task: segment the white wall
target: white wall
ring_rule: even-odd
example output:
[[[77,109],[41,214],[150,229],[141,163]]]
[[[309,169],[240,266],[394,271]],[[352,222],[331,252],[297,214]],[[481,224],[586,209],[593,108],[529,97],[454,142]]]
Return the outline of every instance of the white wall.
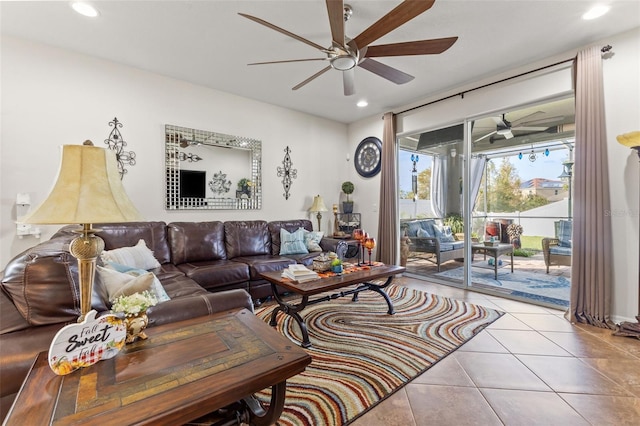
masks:
[[[123,125],[121,132],[129,150],[136,152],[137,164],[130,168],[123,182],[129,196],[147,220],[180,221],[279,219],[311,218],[316,228],[316,218],[307,212],[316,193],[322,195],[328,207],[339,201],[347,156],[336,159],[335,152],[345,152],[347,125],[175,80],[122,65],[27,41],[3,37],[1,54],[2,120],[0,154],[0,269],[15,255],[39,242],[33,237],[17,238],[15,224],[16,214],[15,201],[17,192],[30,193],[33,209],[47,195],[56,177],[60,159],[60,144],[79,144],[90,138],[96,146],[103,146],[111,130],[108,124],[115,116]],[[258,139],[262,141],[263,208],[256,211],[165,211],[164,205],[164,124],[170,124]],[[288,200],[284,199],[281,178],[276,177],[276,168],[282,165],[285,146],[290,146],[292,162],[298,177],[293,182]],[[333,214],[326,212],[321,229],[328,230],[332,224]],[[42,241],[59,227],[43,227]]]
[[[613,221],[613,290],[612,313],[614,321],[631,320],[638,314],[638,270],[639,174],[638,159],[636,155],[616,142],[615,135],[640,129],[640,29],[635,29],[595,44],[601,46],[612,44],[615,55],[603,63],[609,154],[610,185]],[[465,94],[464,98],[457,97],[398,116],[398,134],[403,135],[462,122],[465,118],[483,115],[564,94],[571,90],[571,72],[565,65],[564,69],[543,73],[534,77],[523,78]],[[577,50],[478,81],[394,110],[397,112],[533,69],[558,62],[576,55]],[[356,178],[354,182],[365,190],[358,193],[357,202],[362,206],[364,227],[377,230],[377,218],[371,207],[379,202],[379,175],[366,181]],[[349,125],[348,142],[352,152],[359,141],[366,136],[382,136],[383,123],[379,115]],[[352,167],[350,172],[355,175]]]

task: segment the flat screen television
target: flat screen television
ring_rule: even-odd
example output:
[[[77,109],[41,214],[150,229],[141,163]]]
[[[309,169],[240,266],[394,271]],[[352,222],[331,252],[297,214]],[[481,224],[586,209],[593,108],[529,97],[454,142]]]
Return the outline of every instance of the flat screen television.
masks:
[[[179,192],[181,198],[206,198],[206,171],[180,170],[180,188]]]

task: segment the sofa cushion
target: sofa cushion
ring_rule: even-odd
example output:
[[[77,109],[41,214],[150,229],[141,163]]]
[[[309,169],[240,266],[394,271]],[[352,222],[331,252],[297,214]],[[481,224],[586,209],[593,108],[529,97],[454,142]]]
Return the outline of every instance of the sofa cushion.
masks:
[[[135,222],[112,224],[95,224],[94,228],[99,229],[97,235],[104,239],[106,250],[112,250],[117,248],[134,246],[140,239],[144,240],[146,244],[160,264],[170,263],[170,251],[167,238],[166,223],[158,221],[156,222]]]
[[[564,247],[557,245],[559,246],[552,246],[548,249],[550,254],[558,255],[571,256],[572,254],[572,248],[570,247]]]
[[[211,261],[191,262],[184,263],[177,266],[184,274],[196,282],[205,289],[209,290],[231,284],[235,284],[245,282],[250,280],[249,267],[245,264],[228,260],[209,260]]]
[[[279,255],[281,250],[280,233],[280,229],[285,229],[289,232],[293,232],[301,228],[302,228],[308,231],[314,231],[311,220],[301,219],[299,220],[294,220],[272,221],[268,223],[268,227],[271,240],[271,254],[275,255]]]
[[[147,247],[144,240],[140,239],[136,245],[132,247],[123,247],[111,250],[104,250],[100,256],[103,262],[111,262],[128,266],[132,268],[147,270],[153,269],[158,267],[161,265],[154,256],[152,251]]]
[[[168,224],[168,238],[171,251],[171,255],[172,263],[177,265],[188,262],[195,262],[213,260],[219,260],[227,258],[225,243],[224,223],[219,221],[213,221],[209,222],[176,222]]]
[[[440,244],[440,252],[450,251],[464,248],[464,241],[455,241],[453,242],[445,242]]]
[[[304,228],[301,228],[291,233],[283,228],[280,231],[280,255],[297,254],[308,254],[308,250],[305,244]]]
[[[229,221],[224,223],[227,258],[232,259],[241,256],[271,255],[271,244],[267,222],[257,220],[255,221]]]
[[[559,224],[558,238],[560,247],[571,248],[572,240],[572,222],[567,220],[561,220]]]
[[[250,280],[262,280],[260,273],[264,272],[279,271],[287,267],[292,264],[296,264],[296,261],[288,257],[267,255],[261,255],[259,256],[251,256],[234,258],[233,261],[243,263],[249,266]]]

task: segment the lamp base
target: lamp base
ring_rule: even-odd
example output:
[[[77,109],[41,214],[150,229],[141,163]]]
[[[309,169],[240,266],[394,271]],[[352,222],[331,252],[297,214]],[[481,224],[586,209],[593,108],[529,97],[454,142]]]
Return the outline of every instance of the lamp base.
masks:
[[[74,239],[70,244],[70,252],[78,261],[79,286],[81,314],[77,322],[82,322],[85,316],[91,309],[91,304],[92,290],[95,274],[97,256],[104,250],[104,241],[99,237],[93,234],[98,231],[91,228],[91,224],[84,224],[83,229],[76,231],[82,235]]]
[[[637,323],[629,322],[623,322],[619,324],[616,324],[616,329],[613,334],[617,336],[634,337],[640,340],[640,314],[636,317]]]

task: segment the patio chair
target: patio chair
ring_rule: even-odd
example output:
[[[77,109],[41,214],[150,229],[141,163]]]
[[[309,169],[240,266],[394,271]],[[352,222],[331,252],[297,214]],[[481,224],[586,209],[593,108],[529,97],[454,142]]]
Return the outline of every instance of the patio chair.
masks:
[[[572,222],[569,220],[560,220],[556,228],[557,238],[542,238],[542,246],[544,258],[546,266],[546,272],[549,273],[549,267],[552,265],[563,266],[571,266]]]

